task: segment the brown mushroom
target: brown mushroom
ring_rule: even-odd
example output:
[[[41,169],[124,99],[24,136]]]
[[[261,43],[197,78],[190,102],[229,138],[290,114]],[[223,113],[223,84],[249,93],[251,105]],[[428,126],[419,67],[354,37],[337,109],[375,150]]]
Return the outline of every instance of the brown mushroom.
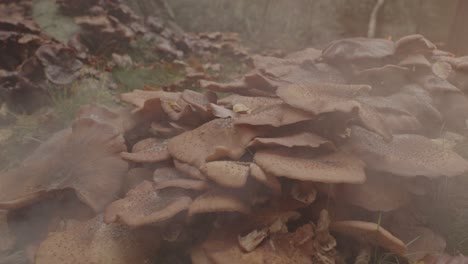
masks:
[[[51,233],[40,245],[35,258],[35,263],[40,264],[104,263],[113,263],[117,264],[132,263],[143,263],[152,261],[156,256],[160,243],[160,235],[151,228],[147,228],[131,230],[127,227],[119,224],[104,224],[102,216],[98,216],[88,221],[78,223],[61,232]]]
[[[180,190],[174,189],[156,190],[152,182],[145,181],[127,193],[125,198],[115,201],[106,208],[104,216],[104,221],[107,223],[112,223],[119,222],[133,228],[159,223],[163,222],[170,219],[179,213],[188,209],[192,201],[192,199]]]
[[[364,171],[364,163],[354,156],[341,151],[321,156],[311,156],[308,150],[274,149],[262,150],[256,152],[254,158],[255,163],[261,167],[265,172],[270,173],[276,176],[280,176],[303,181],[312,181],[328,183],[363,183],[366,178]]]
[[[206,181],[190,178],[191,176],[179,171],[174,168],[168,167],[162,167],[164,168],[159,168],[154,171],[153,176],[153,182],[156,182],[155,189],[158,190],[168,188],[178,188],[192,190],[203,191],[209,189],[210,185]]]
[[[439,145],[424,136],[409,134],[395,135],[391,142],[385,142],[380,136],[361,127],[353,126],[350,138],[346,146],[366,163],[369,168],[379,171],[392,173],[397,175],[413,177],[418,175],[427,177],[452,176],[461,175],[468,170],[468,162],[454,152]]]
[[[413,54],[418,53],[427,53],[431,52],[436,49],[436,47],[433,43],[428,40],[423,36],[418,34],[417,34],[405,36],[396,41],[395,44],[395,53],[399,55]]]
[[[132,153],[124,152],[120,154],[123,159],[136,162],[147,163],[159,162],[171,159],[171,157],[167,149],[168,141],[163,139],[155,138],[148,138],[138,142],[134,145],[132,149]]]
[[[301,85],[291,85],[279,87],[276,94],[289,105],[317,115],[327,113],[339,112],[348,113],[352,113],[357,111],[357,115],[361,124],[367,128],[380,134],[387,139],[391,139],[391,134],[385,125],[380,115],[376,114],[373,108],[365,104],[360,103],[355,99],[360,95],[365,95],[370,91],[371,87],[367,85],[343,85],[339,84],[317,83],[319,84]]]
[[[233,119],[235,124],[244,125],[262,126],[265,125],[276,127],[297,123],[303,121],[312,120],[316,118],[315,115],[302,110],[291,107],[285,104],[278,104],[276,105],[270,105],[258,108],[249,114],[239,115]]]
[[[336,64],[342,62],[348,62],[352,61],[357,62],[373,61],[374,62],[381,61],[393,55],[395,51],[395,48],[393,42],[388,40],[382,39],[360,38],[349,38],[331,42],[328,46],[323,49],[322,54],[322,58],[329,63]]]
[[[366,243],[370,243],[374,245],[379,246],[388,250],[401,256],[405,255],[407,251],[405,244],[399,239],[386,230],[382,227],[377,224],[369,222],[355,221],[348,220],[346,221],[336,221],[331,224],[330,229],[334,232],[349,236],[358,241]]]
[[[409,68],[411,70],[419,69],[419,68],[423,69],[427,69],[431,67],[431,64],[424,55],[420,54],[410,54],[402,60],[397,64],[403,67]]]
[[[223,187],[235,188],[239,188],[243,187],[247,183],[247,179],[249,175],[250,170],[249,163],[245,163],[233,161],[213,161],[205,164],[200,169],[203,174],[209,179],[213,181],[217,184]]]
[[[21,167],[0,174],[0,208],[18,208],[38,200],[48,193],[68,189],[73,189],[81,201],[97,212],[101,211],[119,193],[124,175],[127,171],[128,165],[117,154],[126,149],[123,137],[111,126],[91,119],[83,118],[75,121],[70,129],[66,129],[57,133],[35,151],[23,162]]]
[[[262,138],[258,137],[254,139],[249,143],[248,147],[259,147],[263,148],[268,147],[290,147],[288,148],[297,147],[305,147],[316,148],[324,146],[328,149],[332,150],[336,148],[332,142],[314,133],[308,132],[301,132],[290,135],[286,135],[281,137],[267,138]]]
[[[224,192],[220,190],[213,190],[203,194],[195,199],[190,205],[188,212],[188,217],[190,218],[197,214],[219,212],[236,212],[244,214],[248,214],[250,212],[250,208],[246,204],[236,197],[228,192]]]
[[[247,143],[256,136],[257,132],[251,128],[238,126],[234,126],[232,119],[215,119],[193,130],[181,134],[169,140],[168,149],[171,156],[180,161],[199,168],[206,162],[223,158],[230,158],[235,160],[240,158],[244,154]]]
[[[174,165],[177,170],[186,174],[193,178],[202,180],[206,180],[206,178],[201,172],[199,169],[189,164],[173,159]]]
[[[250,167],[250,176],[256,180],[257,182],[261,183],[273,191],[273,193],[278,195],[282,193],[282,188],[281,184],[277,178],[276,177],[266,173],[256,164],[251,162]]]

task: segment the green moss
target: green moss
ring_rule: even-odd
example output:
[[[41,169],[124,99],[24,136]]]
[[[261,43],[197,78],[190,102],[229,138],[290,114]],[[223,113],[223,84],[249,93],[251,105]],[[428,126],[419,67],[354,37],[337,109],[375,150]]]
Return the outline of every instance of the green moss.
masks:
[[[163,65],[153,66],[155,67],[129,68],[117,68],[112,71],[112,74],[119,87],[119,92],[125,92],[130,91],[136,89],[142,89],[146,86],[155,88],[159,88],[176,82],[183,79],[184,75],[183,71],[176,69],[172,69],[171,67]]]
[[[75,24],[72,18],[61,15],[59,11],[55,0],[37,0],[33,2],[32,14],[34,21],[48,34],[57,39],[63,42],[67,42],[70,37],[75,33],[79,31],[79,25]]]
[[[52,102],[52,106],[60,124],[65,127],[70,124],[75,117],[77,112],[81,106],[89,104],[97,104],[111,106],[116,104],[115,96],[105,87],[87,87],[78,83],[69,89],[51,90],[50,95]]]

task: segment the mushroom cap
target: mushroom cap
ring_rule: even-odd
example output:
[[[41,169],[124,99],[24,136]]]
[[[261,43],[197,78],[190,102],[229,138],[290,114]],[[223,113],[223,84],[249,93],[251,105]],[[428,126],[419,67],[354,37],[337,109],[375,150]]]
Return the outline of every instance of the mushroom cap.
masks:
[[[249,175],[250,171],[249,163],[245,163],[233,161],[213,161],[205,164],[200,169],[203,174],[209,179],[213,181],[217,184],[224,187],[235,188],[239,188],[243,187],[247,183],[247,179]]]
[[[250,208],[244,203],[235,196],[228,192],[224,192],[220,190],[211,190],[197,197],[192,203],[189,208],[188,213],[188,217],[190,218],[197,214],[219,212],[236,212],[244,214],[248,214],[250,212]]]
[[[355,99],[360,95],[366,95],[372,88],[367,85],[348,85],[324,83],[316,83],[318,84],[301,85],[294,84],[287,86],[282,86],[277,89],[277,95],[287,104],[314,114],[316,115],[335,112],[352,113],[357,111],[357,115],[361,124],[367,128],[380,134],[389,140],[392,135],[388,130],[380,115],[374,111],[374,109],[366,104],[360,103]]]
[[[174,165],[177,170],[186,174],[193,178],[201,180],[206,180],[206,178],[201,172],[199,169],[189,164],[173,159]]]
[[[119,224],[104,224],[102,216],[98,216],[88,221],[78,223],[68,228],[62,232],[49,233],[48,237],[41,243],[37,251],[35,259],[35,263],[39,264],[80,263],[112,263],[116,264],[135,263],[144,263],[153,260],[156,256],[158,248],[160,244],[160,238],[159,234],[154,232],[154,229],[146,229],[130,230],[129,228]]]
[[[409,54],[422,53],[427,53],[431,52],[436,49],[436,47],[433,43],[428,40],[423,36],[419,34],[415,34],[411,35],[405,36],[396,41],[395,44],[395,53],[399,55]]]
[[[174,189],[156,190],[154,186],[151,182],[145,181],[127,193],[125,198],[115,201],[108,206],[105,211],[104,221],[107,223],[112,223],[119,222],[124,224],[133,228],[159,223],[170,219],[179,213],[188,209],[192,201],[190,197],[186,195],[180,190]]]
[[[282,190],[282,188],[281,184],[277,178],[276,177],[266,173],[256,164],[251,162],[250,167],[250,176],[256,180],[258,182],[259,182],[263,184],[273,191],[273,193],[277,194],[281,194]]]
[[[254,139],[249,143],[248,147],[287,147],[306,147],[317,148],[321,146],[325,146],[330,149],[337,149],[332,142],[314,133],[308,132],[299,132],[291,135],[287,135],[280,137],[266,138],[262,138],[258,137]]]
[[[389,175],[367,174],[367,180],[362,184],[344,184],[338,187],[336,191],[339,199],[346,203],[358,206],[370,211],[387,212],[398,209],[410,201],[410,193],[404,188],[402,188],[401,183],[404,179],[396,179],[397,177]]]
[[[312,181],[328,183],[363,183],[366,178],[364,171],[364,163],[354,156],[341,151],[317,157],[311,157],[308,150],[274,149],[260,150],[255,153],[254,162],[266,172],[277,176],[281,176],[293,179],[305,181]]]
[[[136,162],[146,163],[150,163],[163,161],[171,159],[167,148],[168,140],[161,139],[157,138],[148,138],[140,141],[135,144],[132,149],[132,153],[124,152],[120,154],[123,159]]]
[[[382,227],[374,223],[369,222],[357,221],[336,221],[331,224],[330,229],[335,232],[345,235],[350,236],[356,240],[373,244],[379,246],[388,250],[401,256],[405,255],[407,251],[405,244],[399,239],[386,230]]]
[[[392,173],[398,175],[411,177],[416,176],[436,177],[443,176],[456,176],[468,171],[468,162],[454,152],[442,146],[423,136],[410,134],[395,135],[391,142],[386,142],[378,135],[360,127],[352,127],[351,135],[347,144],[346,148],[353,152],[366,163],[368,167],[374,170]]]
[[[431,66],[431,64],[423,54],[410,54],[402,60],[397,64],[401,66],[410,68],[413,67],[430,68]]]
[[[241,104],[247,107],[250,111],[254,111],[259,108],[266,107],[264,106],[276,105],[283,102],[282,101],[282,100],[278,98],[266,97],[259,97],[245,96],[233,94],[218,100],[218,104],[221,105],[225,106],[228,108],[232,109],[235,105],[240,104]]]
[[[121,109],[115,110],[104,106],[93,104],[81,106],[76,115],[76,119],[83,118],[90,118],[102,123],[107,123],[111,125],[117,129],[122,132],[126,132],[130,130],[136,126],[137,122],[132,118],[130,113],[125,109]]]
[[[382,67],[366,69],[357,72],[354,76],[354,83],[367,84],[371,86],[373,94],[386,95],[393,92],[397,92],[401,86],[410,83],[409,76],[411,72],[408,68],[392,65],[386,65]]]
[[[36,201],[40,199],[50,192],[72,189],[80,200],[97,212],[101,211],[120,191],[123,178],[129,166],[117,154],[126,149],[123,137],[112,126],[86,118],[75,120],[71,129],[66,129],[57,133],[37,149],[23,162],[21,167],[0,174],[0,208],[18,208]]]
[[[234,126],[232,119],[215,119],[193,130],[181,134],[169,140],[168,149],[172,157],[177,160],[199,168],[206,162],[223,158],[230,158],[236,160],[240,158],[244,153],[247,144],[251,139],[255,137],[257,132],[250,128],[238,126]]]
[[[153,182],[156,182],[155,189],[158,190],[168,188],[177,188],[193,190],[202,191],[209,189],[210,185],[206,181],[190,178],[191,176],[179,171],[174,168],[168,167],[162,167],[164,168],[159,168],[154,171],[153,176]]]
[[[258,108],[249,114],[240,115],[233,119],[235,124],[242,125],[249,125],[258,126],[267,125],[277,127],[296,123],[308,120],[312,120],[316,118],[315,115],[302,110],[291,107],[285,104],[279,104],[275,105],[270,105]]]
[[[378,60],[392,56],[395,52],[395,48],[393,42],[388,40],[382,39],[360,38],[349,38],[331,42],[327,47],[323,49],[322,54],[323,59],[330,62],[349,61],[357,60],[374,59]]]
[[[247,85],[244,81],[238,81],[227,83],[221,83],[210,81],[204,80],[200,80],[200,87],[211,91],[220,92],[233,92],[238,93],[249,89]]]

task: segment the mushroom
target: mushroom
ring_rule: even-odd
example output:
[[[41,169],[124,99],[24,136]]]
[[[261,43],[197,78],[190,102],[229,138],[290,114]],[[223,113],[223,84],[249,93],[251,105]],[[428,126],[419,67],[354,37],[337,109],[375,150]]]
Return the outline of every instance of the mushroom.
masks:
[[[256,164],[251,162],[250,167],[250,176],[260,183],[271,189],[273,193],[278,195],[282,193],[282,188],[281,184],[277,178],[276,177],[266,173]]]
[[[106,208],[104,215],[104,221],[107,223],[112,223],[119,222],[133,228],[160,223],[170,219],[179,213],[187,210],[192,202],[192,199],[179,189],[172,189],[156,190],[152,182],[145,181],[127,193],[125,198],[115,201]]]
[[[408,56],[401,60],[398,64],[400,66],[405,67],[411,70],[420,69],[418,68],[425,69],[429,68],[433,65],[428,61],[424,55],[420,54],[409,54]]]
[[[58,264],[87,263],[113,263],[117,264],[132,263],[144,263],[152,261],[156,256],[160,243],[160,235],[151,228],[146,228],[130,230],[128,227],[118,224],[107,224],[103,222],[103,217],[100,215],[92,219],[85,222],[81,222],[74,225],[61,232],[50,233],[48,237],[39,245],[35,259],[35,263],[40,264]]]
[[[213,161],[205,164],[200,169],[203,174],[209,179],[213,181],[217,184],[223,187],[235,188],[239,188],[243,187],[247,183],[247,179],[249,175],[250,170],[249,163],[238,162],[234,161]]]
[[[201,172],[199,169],[189,164],[173,159],[174,165],[177,170],[186,174],[193,178],[201,180],[206,180],[206,178]]]
[[[123,192],[126,193],[137,186],[144,181],[148,181],[152,179],[153,173],[151,170],[143,167],[137,167],[139,168],[134,168],[130,170],[129,170],[124,179],[123,184]]]
[[[374,223],[369,222],[355,221],[348,220],[346,221],[337,221],[332,223],[330,227],[331,231],[345,235],[349,236],[358,241],[365,243],[369,243],[386,249],[401,256],[405,255],[407,251],[405,244],[399,239],[386,230],[382,227]]]
[[[415,34],[413,35],[409,35],[401,38],[395,42],[395,54],[402,56],[409,54],[423,53],[427,53],[431,52],[436,49],[436,46],[431,42],[422,36],[423,35]]]
[[[364,171],[364,163],[356,157],[341,151],[321,156],[311,156],[309,150],[281,149],[268,149],[255,152],[254,162],[262,168],[265,172],[270,173],[276,176],[280,176],[303,181],[313,181],[327,183],[363,183],[366,178]]]
[[[424,176],[433,178],[443,176],[456,176],[468,171],[468,162],[454,152],[441,146],[427,138],[419,135],[409,134],[395,135],[391,142],[385,142],[380,136],[361,127],[353,126],[351,135],[346,147],[364,161],[369,168],[374,170],[392,173],[397,175],[410,177],[419,176]]]
[[[168,141],[169,140],[165,140],[156,138],[148,138],[140,141],[135,144],[132,149],[132,153],[124,152],[120,154],[123,159],[136,162],[145,163],[150,163],[159,162],[171,159],[171,157],[167,149]]]
[[[280,137],[268,138],[264,138],[258,137],[252,140],[248,145],[250,147],[264,148],[269,147],[290,147],[288,148],[297,147],[304,147],[317,148],[323,146],[331,150],[337,149],[332,142],[314,133],[308,132],[299,132],[291,135],[287,135]]]
[[[197,214],[219,212],[236,212],[244,214],[248,214],[250,212],[250,208],[238,198],[228,192],[223,192],[220,190],[211,190],[197,197],[190,205],[188,212],[188,217],[191,218]]]
[[[360,38],[349,38],[331,42],[329,45],[322,50],[322,59],[329,63],[336,65],[336,64],[351,63],[359,64],[361,67],[365,66],[368,68],[378,65],[393,55],[395,51],[395,47],[393,42],[388,40],[382,39]]]
[[[295,84],[277,88],[277,95],[287,104],[311,113],[316,115],[335,112],[352,113],[356,111],[361,124],[369,129],[378,133],[387,139],[391,139],[391,133],[389,132],[380,116],[368,105],[360,103],[356,100],[357,96],[367,94],[372,88],[367,85],[344,85],[338,84],[318,83],[320,84],[300,85]]]
[[[232,120],[234,120],[234,124],[241,125],[264,126],[265,125],[276,127],[278,127],[301,122],[304,121],[316,119],[315,115],[302,110],[291,107],[285,104],[278,104],[276,105],[270,105],[258,108],[249,114],[239,115]]]
[[[373,95],[380,95],[384,96],[392,93],[397,92],[402,88],[400,87],[409,83],[409,76],[411,72],[409,69],[402,67],[394,65],[387,65],[377,68],[365,69],[354,74],[353,82],[360,84],[367,84],[371,86]]]
[[[19,208],[41,199],[49,193],[70,189],[74,190],[78,198],[84,203],[97,212],[101,211],[120,191],[123,178],[129,166],[118,157],[118,153],[125,150],[124,138],[111,126],[86,117],[73,122],[71,129],[66,129],[57,133],[37,149],[17,168],[0,174],[0,208]]]
[[[206,162],[223,158],[239,159],[244,154],[247,143],[256,136],[257,132],[251,128],[239,126],[234,126],[232,119],[214,119],[195,129],[181,134],[169,140],[168,149],[171,156],[180,161],[199,168]]]
[[[153,180],[156,184],[154,189],[158,190],[172,187],[173,188],[180,188],[184,189],[200,191],[204,191],[210,188],[210,185],[206,181],[190,178],[190,176],[173,168],[169,167],[162,167],[164,168],[159,168],[154,171],[153,176]]]

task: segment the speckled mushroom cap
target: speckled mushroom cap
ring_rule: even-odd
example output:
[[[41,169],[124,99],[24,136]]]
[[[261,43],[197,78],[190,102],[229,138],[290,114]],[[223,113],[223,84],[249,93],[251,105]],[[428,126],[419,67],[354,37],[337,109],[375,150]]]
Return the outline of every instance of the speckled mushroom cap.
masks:
[[[395,42],[395,53],[398,55],[402,55],[418,53],[426,53],[430,52],[435,49],[436,49],[436,47],[433,43],[428,40],[423,36],[419,34],[415,34],[411,35],[405,36]]]
[[[276,177],[266,173],[256,164],[251,162],[250,167],[250,176],[258,182],[259,182],[266,186],[273,191],[273,193],[277,194],[281,194],[282,190],[282,188],[281,184],[277,178]]]
[[[239,115],[234,119],[234,124],[243,125],[263,126],[261,125],[277,127],[297,123],[302,121],[311,120],[315,119],[317,117],[313,114],[303,110],[291,107],[289,105],[281,103],[282,104],[269,105],[262,107],[256,109],[249,114]]]
[[[237,126],[234,125],[231,119],[215,119],[193,130],[181,134],[169,140],[168,149],[170,154],[173,158],[193,166],[200,168],[205,162],[222,158],[238,159],[244,154],[247,143],[256,136],[257,132],[250,128]]]
[[[354,156],[343,152],[337,152],[326,155],[312,157],[307,150],[275,149],[268,149],[266,150],[260,150],[255,153],[254,162],[266,172],[275,175],[303,181],[312,181],[328,183],[363,183],[366,178],[364,171],[364,163]]]
[[[246,214],[250,212],[250,208],[236,196],[222,190],[216,189],[207,192],[197,197],[190,205],[188,212],[188,217],[190,218],[197,214],[219,212],[236,212]]]
[[[367,60],[371,59],[376,60],[380,60],[392,56],[395,51],[395,47],[392,41],[383,39],[361,38],[348,38],[331,42],[322,52],[322,56],[324,60],[331,63],[343,61],[352,61]]]
[[[112,263],[116,264],[137,263],[146,263],[152,261],[156,255],[160,244],[160,235],[152,229],[143,229],[131,230],[126,226],[118,224],[107,224],[103,222],[103,217],[100,215],[88,221],[78,223],[68,228],[62,232],[50,233],[48,237],[39,245],[35,259],[35,263],[40,264],[74,264],[97,263]]]
[[[152,182],[145,181],[127,193],[125,198],[115,201],[108,206],[105,211],[104,221],[107,223],[112,223],[119,222],[134,228],[147,225],[159,223],[167,220],[173,217],[180,212],[187,210],[192,201],[192,199],[179,189],[174,189],[156,190]]]
[[[317,148],[321,146],[324,146],[329,149],[334,149],[336,148],[332,142],[314,133],[310,132],[296,132],[298,133],[288,134],[283,136],[277,137],[258,137],[254,139],[249,143],[249,147],[259,148],[276,147],[304,147]]]
[[[374,223],[369,222],[357,221],[337,221],[331,223],[330,230],[345,235],[347,235],[359,241],[373,244],[384,248],[388,250],[401,256],[405,256],[407,249],[404,243],[396,237],[382,227]]]
[[[123,178],[129,166],[117,154],[126,149],[123,138],[112,126],[86,117],[75,121],[70,129],[66,129],[57,133],[45,143],[33,152],[31,156],[26,159],[21,167],[0,174],[0,208],[18,208],[41,199],[48,193],[68,189],[74,190],[80,200],[97,212],[101,211],[105,206],[113,200],[120,190]]]
[[[316,115],[336,112],[351,113],[355,112],[361,124],[367,128],[378,133],[388,139],[392,138],[391,132],[386,126],[380,115],[376,112],[374,108],[366,104],[356,100],[358,96],[367,95],[371,88],[369,85],[349,85],[322,83],[306,85],[295,84],[279,87],[276,94],[289,105],[307,111]]]
[[[210,184],[203,180],[195,179],[188,175],[171,167],[162,167],[164,168],[159,168],[154,171],[153,176],[153,182],[155,182],[155,186],[154,186],[156,190],[170,188],[178,188],[192,190],[202,191],[206,190],[210,188]]]
[[[247,183],[247,179],[249,175],[250,171],[249,163],[238,162],[234,161],[213,161],[205,164],[201,167],[201,172],[209,179],[213,181],[217,184],[224,187],[233,188],[239,188],[243,187]]]
[[[171,159],[171,157],[167,149],[168,140],[156,138],[148,138],[140,141],[135,144],[132,149],[131,153],[127,152],[123,152],[120,154],[123,159],[135,162],[146,163],[151,163],[163,161]]]
[[[420,175],[432,178],[442,176],[456,176],[468,171],[468,162],[454,152],[441,146],[427,138],[419,135],[409,134],[395,135],[391,142],[386,142],[378,135],[360,127],[353,126],[351,134],[347,147],[366,163],[369,168],[379,171],[388,172],[398,175],[411,177]]]

